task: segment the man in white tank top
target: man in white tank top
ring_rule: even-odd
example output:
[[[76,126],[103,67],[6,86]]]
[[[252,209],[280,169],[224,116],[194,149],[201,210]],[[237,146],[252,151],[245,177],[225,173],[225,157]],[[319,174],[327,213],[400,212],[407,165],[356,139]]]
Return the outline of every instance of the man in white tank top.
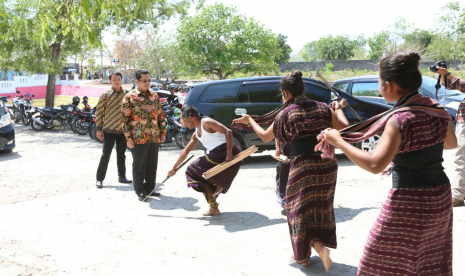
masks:
[[[196,108],[189,105],[183,108],[182,118],[186,126],[190,129],[195,128],[196,130],[187,146],[183,150],[173,167],[168,173],[168,176],[173,176],[176,172],[176,168],[185,160],[189,153],[200,141],[210,152],[190,163],[186,171],[187,182],[188,186],[199,192],[203,193],[207,201],[210,205],[210,209],[202,215],[204,216],[219,215],[220,213],[216,199],[220,193],[226,193],[229,189],[243,162],[240,162],[207,180],[202,177],[203,173],[225,161],[231,161],[235,155],[240,152],[238,147],[233,142],[232,131],[220,123],[210,118],[201,118]]]

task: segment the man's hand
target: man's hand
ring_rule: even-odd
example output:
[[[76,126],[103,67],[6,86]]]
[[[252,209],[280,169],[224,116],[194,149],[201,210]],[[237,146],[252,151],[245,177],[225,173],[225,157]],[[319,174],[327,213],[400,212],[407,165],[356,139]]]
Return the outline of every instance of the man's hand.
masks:
[[[164,143],[166,138],[166,136],[161,136],[160,139],[161,143]]]
[[[103,140],[104,138],[103,131],[99,130],[97,132],[97,137],[99,140]]]
[[[176,169],[173,168],[168,172],[167,177],[169,177],[174,176],[176,172]]]
[[[127,142],[127,147],[131,149],[134,148],[135,144],[133,139],[129,139]]]
[[[275,154],[275,156],[279,157],[281,154],[281,150],[278,148],[277,147]]]
[[[232,160],[233,160],[234,157],[232,153],[227,153],[226,158],[226,160],[224,161],[228,162]]]

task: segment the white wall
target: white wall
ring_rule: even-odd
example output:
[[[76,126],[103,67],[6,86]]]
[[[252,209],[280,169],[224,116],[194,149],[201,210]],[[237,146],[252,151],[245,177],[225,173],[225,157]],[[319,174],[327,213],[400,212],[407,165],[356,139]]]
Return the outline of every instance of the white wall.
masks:
[[[0,93],[15,93],[16,88],[22,87],[45,86],[47,85],[48,75],[41,75],[36,74],[29,76],[13,76],[13,81],[0,81]],[[79,86],[78,79],[80,75],[76,74],[73,80],[62,81],[57,78],[56,85],[62,85]]]

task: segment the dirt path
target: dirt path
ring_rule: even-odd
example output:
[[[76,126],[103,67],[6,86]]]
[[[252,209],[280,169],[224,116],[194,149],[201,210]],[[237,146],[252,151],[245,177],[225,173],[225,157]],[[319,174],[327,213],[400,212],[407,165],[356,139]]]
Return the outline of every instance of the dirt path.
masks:
[[[183,170],[162,186],[162,196],[143,203],[138,201],[132,186],[117,183],[116,159],[113,152],[103,190],[95,189],[95,173],[102,147],[87,136],[74,135],[70,130],[36,132],[18,125],[16,148],[13,153],[0,156],[0,275],[214,275],[355,275],[366,237],[386,197],[391,184],[391,178],[384,179],[366,172],[353,165],[345,156],[338,154],[339,172],[335,203],[338,239],[338,250],[330,250],[334,264],[329,274],[325,273],[319,257],[311,256],[309,268],[302,268],[290,261],[291,249],[286,219],[274,198],[275,161],[264,154],[255,155],[247,159],[228,194],[219,196],[221,217],[203,218],[200,213],[208,207],[202,195],[186,187]],[[462,275],[465,268],[465,241],[460,237],[465,231],[465,208],[454,208],[454,275]],[[162,181],[181,150],[171,145],[164,146],[160,153],[157,181]],[[445,168],[450,177],[453,152],[445,152]],[[132,156],[128,151],[126,161],[129,179]],[[197,157],[203,152],[195,151]]]

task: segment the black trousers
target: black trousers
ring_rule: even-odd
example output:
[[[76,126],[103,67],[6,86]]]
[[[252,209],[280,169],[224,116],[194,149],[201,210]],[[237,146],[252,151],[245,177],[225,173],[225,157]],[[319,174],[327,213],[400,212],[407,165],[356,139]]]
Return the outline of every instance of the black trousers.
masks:
[[[159,145],[158,143],[148,143],[144,144],[136,144],[134,148],[130,149],[133,157],[133,183],[136,194],[148,194],[154,189],[156,180],[156,175],[158,159]],[[143,183],[145,178],[145,184]]]
[[[126,175],[125,158],[126,159],[125,153],[127,145],[125,136],[121,133],[122,134],[104,133],[103,150],[101,158],[99,164],[96,177],[97,181],[103,181],[105,178],[109,161],[115,142],[116,142],[117,161],[118,175],[122,177]]]

